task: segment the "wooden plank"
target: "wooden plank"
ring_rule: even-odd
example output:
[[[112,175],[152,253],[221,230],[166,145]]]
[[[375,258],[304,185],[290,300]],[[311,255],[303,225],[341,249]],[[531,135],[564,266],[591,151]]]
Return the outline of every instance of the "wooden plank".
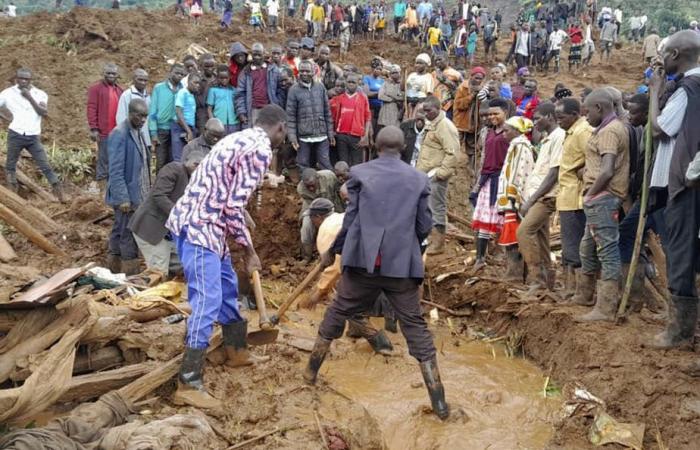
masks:
[[[40,284],[31,288],[19,296],[7,303],[2,304],[3,307],[29,307],[50,304],[51,294],[62,289],[85,273],[85,268],[70,268],[59,271],[47,280]]]
[[[5,262],[9,262],[17,258],[17,254],[9,243],[0,232],[0,261]]]
[[[38,230],[46,233],[58,230],[59,226],[55,221],[38,209],[33,206],[27,201],[15,193],[1,185],[0,186],[0,202],[29,222]]]
[[[453,221],[461,224],[468,227],[469,228],[471,228],[472,224],[471,220],[462,217],[458,215],[448,211],[447,214],[448,218]]]
[[[48,239],[25,220],[20,217],[5,205],[0,203],[0,219],[4,220],[9,225],[16,229],[20,233],[22,234],[39,247],[48,253],[63,256],[67,256],[67,254]]]
[[[59,403],[64,403],[76,401],[81,402],[96,398],[110,391],[121,388],[142,376],[157,370],[163,363],[155,362],[146,362],[144,363],[136,364],[123,367],[117,369],[77,376],[72,378],[68,389],[58,400]],[[179,363],[175,369],[179,368]]]

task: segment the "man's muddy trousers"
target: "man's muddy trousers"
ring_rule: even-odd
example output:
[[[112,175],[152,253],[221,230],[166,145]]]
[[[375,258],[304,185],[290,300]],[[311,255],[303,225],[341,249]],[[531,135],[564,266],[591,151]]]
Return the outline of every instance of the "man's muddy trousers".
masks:
[[[395,313],[400,325],[401,332],[406,340],[410,354],[420,362],[426,361],[432,358],[436,352],[431,334],[423,317],[419,301],[418,288],[418,281],[410,278],[393,278],[370,274],[361,269],[346,268],[343,272],[337,287],[336,297],[326,311],[322,322],[319,328],[319,336],[328,340],[336,339],[342,336],[346,321],[361,313],[369,311],[380,293],[384,292]]]

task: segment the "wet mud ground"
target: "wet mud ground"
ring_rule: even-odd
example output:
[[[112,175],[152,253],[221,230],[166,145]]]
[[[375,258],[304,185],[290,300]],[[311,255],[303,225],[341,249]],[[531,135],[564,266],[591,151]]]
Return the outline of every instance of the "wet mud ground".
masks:
[[[223,413],[208,416],[219,438],[200,447],[220,449],[278,427],[299,426],[271,436],[248,448],[323,448],[314,411],[335,450],[346,448],[509,448],[593,449],[587,438],[591,417],[558,420],[560,398],[545,399],[542,391],[546,375],[562,389],[577,381],[606,402],[608,412],[619,421],[646,423],[644,449],[695,449],[700,441],[700,381],[685,369],[699,354],[675,351],[657,352],[643,347],[647,339],[662,328],[663,316],[646,311],[622,324],[576,324],[572,317],[586,309],[541,302],[526,304],[515,302],[511,291],[523,287],[490,281],[466,284],[471,275],[465,265],[473,253],[473,245],[449,240],[447,254],[430,262],[433,282],[429,300],[448,306],[468,305],[473,316],[430,325],[438,339],[439,356],[448,399],[458,413],[448,424],[441,424],[426,411],[429,401],[417,366],[406,354],[402,337],[391,335],[402,357],[387,358],[372,355],[366,343],[343,338],[334,344],[332,355],[322,369],[318,388],[303,387],[300,373],[308,354],[283,342],[254,350],[273,357],[259,368],[232,370],[211,366],[206,369],[207,384],[214,394],[227,401]],[[35,69],[36,84],[49,93],[51,109],[43,140],[70,148],[90,146],[84,121],[84,92],[89,83],[99,78],[102,63],[114,60],[123,67],[122,84],[127,85],[129,70],[140,66],[150,70],[152,83],[164,77],[167,59],[181,57],[190,42],[196,42],[223,56],[231,41],[281,43],[286,35],[252,35],[236,21],[231,31],[220,33],[213,18],[207,17],[199,27],[181,27],[185,23],[165,12],[83,10],[59,15],[45,13],[2,23],[0,46],[5,57],[0,64],[0,77],[9,81],[15,68],[23,64]],[[103,263],[111,220],[90,223],[106,211],[100,199],[86,194],[81,186],[68,186],[73,201],[71,205],[46,204],[22,191],[64,228],[51,237],[70,254],[70,258],[49,257],[13,231],[3,232],[18,253],[19,261],[2,269],[0,290],[44,274],[49,275],[62,268],[92,261]],[[250,207],[259,226],[254,238],[264,266],[263,285],[269,301],[279,303],[305,275],[307,268],[298,261],[297,214],[298,203],[292,185],[279,190],[264,189],[260,208]],[[577,93],[582,87],[610,84],[630,91],[638,84],[643,67],[636,52],[627,46],[614,54],[610,64],[597,64],[579,75],[565,73],[540,78],[540,90],[546,97],[560,80]],[[417,50],[406,45],[389,41],[356,45],[349,59],[363,68],[375,52],[406,67]],[[142,411],[156,418],[173,414],[178,410],[168,402],[176,385],[174,380],[160,388],[155,399]],[[450,185],[450,210],[468,218],[468,181],[461,173]],[[286,330],[313,336],[321,311],[291,316],[297,320],[283,324]],[[502,272],[500,252],[494,252],[483,275],[497,280]],[[466,271],[439,284],[433,281],[437,274],[462,269]],[[501,339],[498,343],[470,342],[475,333]],[[288,34],[297,37],[304,25],[290,23]],[[517,349],[524,359],[507,357],[506,349]],[[27,173],[39,176],[30,165],[22,164]],[[498,50],[505,55],[504,39]]]

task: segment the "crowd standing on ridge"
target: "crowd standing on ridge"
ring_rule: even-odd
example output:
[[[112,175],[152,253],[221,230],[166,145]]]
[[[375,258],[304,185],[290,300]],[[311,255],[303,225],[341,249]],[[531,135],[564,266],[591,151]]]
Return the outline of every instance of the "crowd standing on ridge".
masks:
[[[537,75],[559,69],[565,42],[571,71],[591,63],[595,50],[604,61],[621,41],[622,11],[588,1],[536,3],[534,9],[521,10],[510,34],[502,28],[501,11],[465,2],[449,15],[441,2],[395,3],[391,12],[384,3],[289,3],[286,8],[276,1],[246,3],[252,29],[278,31],[281,11],[292,17],[299,11],[308,23],[307,36],[273,45],[232,43],[227,62],[210,54],[190,55],[171,65],[166,78],[153,83],[145,69],[135,68],[129,88],[119,86],[121,69],[112,63],[104,65],[101,78],[87,89],[87,126],[97,149],[95,178],[115,216],[108,246],[108,268],[114,272],[139,273],[141,253],[147,266],[170,276],[184,271],[192,312],[175,401],[206,408],[220,404],[204,388],[202,370],[214,322],[221,323],[228,366],[236,367],[261,362],[247,350],[247,324],[238,307],[239,287],[226,239],[231,238],[243,249],[247,274],[262,268],[250,235],[252,221],[244,208],[266,176],[275,185],[282,175],[296,183],[302,206],[299,218],[300,256],[310,262],[318,251],[324,272],[307,303],[318,303],[334,292],[303,378],[313,384],[333,339],[341,337],[346,321],[380,353],[392,351],[386,335],[368,325],[366,312],[379,309],[389,331],[402,330],[411,355],[419,361],[435,414],[444,420],[449,414],[437,364],[436,351],[419,305],[425,258],[445,253],[449,222],[447,197],[457,174],[469,179],[471,211],[450,211],[471,217],[475,246],[472,271],[483,270],[499,245],[506,256],[506,280],[527,285],[529,298],[548,291],[561,302],[592,307],[579,321],[612,321],[616,316],[633,256],[637,223],[642,219],[660,238],[666,254],[669,302],[667,325],[648,345],[659,349],[692,347],[698,316],[696,275],[700,268],[700,128],[693,126],[700,111],[700,35],[696,22],[663,38],[640,12],[629,19],[630,40],[649,67],[637,92],[622,92],[611,85],[586,90],[579,96],[560,83],[550,97],[539,90]],[[18,189],[14,171],[21,149],[27,149],[62,201],[65,195],[41,145],[41,121],[48,113],[48,95],[33,85],[31,69],[19,68],[15,84],[0,93],[0,111],[9,124],[6,177],[9,188]],[[356,39],[385,39],[389,34],[418,46],[413,68],[404,68],[376,56],[366,72],[351,63],[339,63],[324,40],[339,39],[341,59]],[[629,311],[636,312],[649,301],[643,283],[649,262],[644,247],[633,280]],[[558,215],[561,240],[561,283],[557,284],[550,248],[550,223]],[[221,26],[230,27],[233,11],[231,1],[212,1],[209,8],[221,11]],[[178,15],[201,16],[202,3],[178,0]],[[509,54],[497,55],[496,39],[511,39]],[[653,152],[651,171],[644,175],[645,152]],[[475,65],[475,54],[481,45],[486,66]]]

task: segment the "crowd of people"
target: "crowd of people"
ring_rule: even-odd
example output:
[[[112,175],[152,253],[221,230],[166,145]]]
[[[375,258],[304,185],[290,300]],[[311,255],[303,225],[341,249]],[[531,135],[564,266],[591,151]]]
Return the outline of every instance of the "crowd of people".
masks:
[[[338,289],[320,327],[304,378],[312,384],[333,340],[340,336],[347,320],[379,352],[390,350],[391,342],[362,317],[363,310],[380,309],[390,331],[399,323],[411,353],[420,363],[435,413],[444,420],[449,414],[437,366],[436,353],[419,305],[419,286],[424,275],[423,258],[445,253],[448,222],[447,199],[456,174],[468,176],[475,249],[473,272],[483,271],[496,244],[504,248],[507,280],[528,285],[528,295],[551,290],[563,302],[593,307],[577,321],[614,321],[634,253],[637,222],[642,221],[660,236],[667,260],[669,307],[666,329],[649,344],[657,349],[692,346],[699,311],[695,277],[700,267],[700,134],[692,124],[700,109],[700,34],[692,29],[676,32],[661,42],[642,46],[643,57],[649,59],[648,93],[624,93],[612,86],[584,90],[579,96],[560,83],[551,98],[539,91],[535,71],[540,65],[539,52],[522,54],[523,41],[532,50],[528,19],[514,40],[515,73],[510,81],[508,63],[454,68],[462,55],[435,47],[428,31],[429,49],[417,55],[403,82],[399,66],[375,56],[367,74],[354,65],[333,63],[329,46],[316,44],[336,27],[309,29],[311,36],[286,41],[285,46],[231,44],[228,61],[219,61],[213,54],[190,55],[171,65],[167,77],[150,88],[149,73],[135,69],[129,89],[119,86],[120,68],[105,64],[101,78],[87,92],[87,126],[98,149],[96,177],[114,214],[107,264],[112,272],[139,273],[139,252],[149,268],[171,275],[184,271],[192,308],[176,400],[197,406],[214,407],[219,404],[204,388],[202,370],[213,323],[222,324],[228,366],[255,364],[246,344],[246,326],[237,302],[239,288],[226,238],[231,238],[243,248],[247,274],[261,268],[249,231],[253,221],[244,209],[267,172],[287,175],[296,185],[302,204],[299,220],[301,256],[311,262],[317,250],[324,273],[311,296],[311,304]],[[21,149],[27,148],[60,198],[63,190],[47,162],[40,138],[41,118],[47,116],[47,94],[33,86],[30,69],[18,69],[15,85],[0,93],[0,104],[11,113],[6,171],[9,187],[18,188],[14,170]],[[558,289],[550,249],[550,226],[553,215],[560,217],[562,288]],[[637,311],[648,300],[642,283],[647,265],[644,253],[633,279],[630,311]],[[468,8],[469,29],[480,30],[500,22],[481,12],[488,8]],[[589,8],[582,11],[603,30],[616,14]],[[570,21],[568,15],[547,13],[544,25],[556,34]],[[645,155],[653,151],[652,170],[645,174]],[[558,45],[571,35],[558,33]],[[459,163],[462,151],[467,157],[466,167]],[[397,33],[404,21],[394,21]]]

